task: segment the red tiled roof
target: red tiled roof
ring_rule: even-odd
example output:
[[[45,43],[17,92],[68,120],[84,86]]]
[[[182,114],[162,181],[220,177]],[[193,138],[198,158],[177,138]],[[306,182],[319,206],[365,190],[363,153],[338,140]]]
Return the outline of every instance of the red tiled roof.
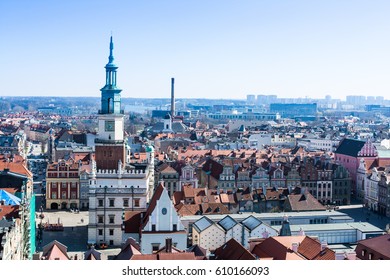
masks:
[[[270,237],[263,240],[252,249],[252,253],[260,258],[260,259],[265,258],[271,258],[275,260],[289,260],[293,259],[298,260],[303,260],[304,258],[293,251],[288,247],[294,242],[298,242],[303,240],[304,236],[284,236],[282,237]]]
[[[296,194],[288,195],[287,197],[287,201],[291,208],[291,211],[321,211],[321,210],[325,211],[326,209],[327,208],[317,201],[310,193],[306,193],[304,194],[300,194],[294,195]]]
[[[140,211],[126,211],[125,214],[125,218],[124,222],[125,228],[125,233],[138,233],[140,232],[141,222],[142,219],[141,218],[142,212]]]
[[[28,177],[32,177],[32,174],[23,163],[19,162],[15,163],[16,162],[10,162],[0,161],[0,171],[7,169],[11,172],[23,175]]]
[[[378,255],[382,255],[380,256],[384,259],[390,260],[390,234],[385,234],[380,236],[362,240],[358,241],[358,244],[355,251],[358,252],[360,248],[368,249],[371,251],[378,253]]]
[[[1,205],[0,208],[0,220],[3,219],[4,216],[7,220],[13,218],[18,218],[19,216],[19,206],[17,205]]]
[[[335,252],[328,248],[321,250],[321,243],[318,241],[306,236],[303,240],[299,245],[298,249],[298,253],[304,256],[306,259],[311,260],[335,260]]]
[[[254,260],[256,259],[254,255],[253,255],[239,243],[234,239],[230,239],[230,240],[215,250],[214,255],[215,253],[215,259],[218,260]]]
[[[197,211],[201,211],[200,209],[200,205],[198,204],[185,204],[181,203],[175,206],[177,213],[181,216],[186,216],[195,215],[199,212]]]
[[[163,252],[155,254],[133,255],[131,259],[132,260],[197,260],[197,258],[193,252],[170,253],[161,253]]]
[[[56,239],[45,246],[44,245],[43,250],[42,257],[47,260],[54,260],[58,258],[58,259],[62,260],[66,259],[68,260],[70,259],[68,255],[67,254],[67,247],[63,244],[59,242]]]
[[[139,244],[132,238],[128,238],[126,241],[125,245],[122,248],[120,253],[116,256],[115,255],[115,260],[129,260],[133,258],[133,257],[137,255],[141,255],[140,248]]]

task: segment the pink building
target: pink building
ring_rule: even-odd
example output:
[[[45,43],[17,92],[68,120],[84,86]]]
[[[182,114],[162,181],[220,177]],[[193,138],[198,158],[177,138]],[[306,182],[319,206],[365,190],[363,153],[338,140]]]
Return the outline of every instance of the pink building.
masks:
[[[357,170],[359,166],[361,158],[362,160],[363,158],[367,165],[371,165],[377,158],[378,154],[376,148],[370,140],[366,141],[344,138],[340,143],[338,147],[335,152],[335,160],[346,168],[349,172],[351,176],[352,180],[352,187],[351,185],[352,196],[356,197],[357,193],[356,183],[357,175]]]

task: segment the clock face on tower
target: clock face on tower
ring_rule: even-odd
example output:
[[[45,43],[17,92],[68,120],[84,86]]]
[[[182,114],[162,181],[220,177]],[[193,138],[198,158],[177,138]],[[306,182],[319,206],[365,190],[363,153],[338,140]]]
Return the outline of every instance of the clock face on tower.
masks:
[[[105,131],[114,131],[115,129],[115,122],[113,121],[105,121]]]

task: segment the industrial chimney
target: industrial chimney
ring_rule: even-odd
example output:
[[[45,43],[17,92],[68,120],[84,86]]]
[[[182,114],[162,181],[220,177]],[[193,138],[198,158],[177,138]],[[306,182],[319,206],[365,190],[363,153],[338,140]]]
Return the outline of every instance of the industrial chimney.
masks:
[[[174,78],[171,78],[171,117],[173,118],[175,114],[175,105],[174,90]]]

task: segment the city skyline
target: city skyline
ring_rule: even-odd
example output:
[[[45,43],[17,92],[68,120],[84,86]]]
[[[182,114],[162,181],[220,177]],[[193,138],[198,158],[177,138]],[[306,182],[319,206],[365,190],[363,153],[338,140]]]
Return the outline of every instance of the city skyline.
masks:
[[[386,67],[390,59],[386,51],[390,45],[390,40],[383,35],[390,27],[386,12],[390,6],[386,1],[329,1],[319,2],[302,1],[270,3],[263,1],[214,1],[210,3],[203,1],[178,1],[150,2],[120,1],[113,4],[107,1],[52,3],[43,1],[0,2],[0,8],[5,11],[0,19],[0,34],[5,41],[0,46],[3,64],[0,74],[3,79],[1,96],[77,96],[98,97],[104,81],[104,65],[108,62],[109,37],[113,33],[115,62],[118,66],[118,83],[124,98],[170,98],[170,78],[175,77],[175,96],[181,98],[245,99],[248,94],[261,95],[276,95],[281,98],[324,98],[326,94],[343,100],[348,95],[387,96],[390,89],[386,79],[388,73]]]

